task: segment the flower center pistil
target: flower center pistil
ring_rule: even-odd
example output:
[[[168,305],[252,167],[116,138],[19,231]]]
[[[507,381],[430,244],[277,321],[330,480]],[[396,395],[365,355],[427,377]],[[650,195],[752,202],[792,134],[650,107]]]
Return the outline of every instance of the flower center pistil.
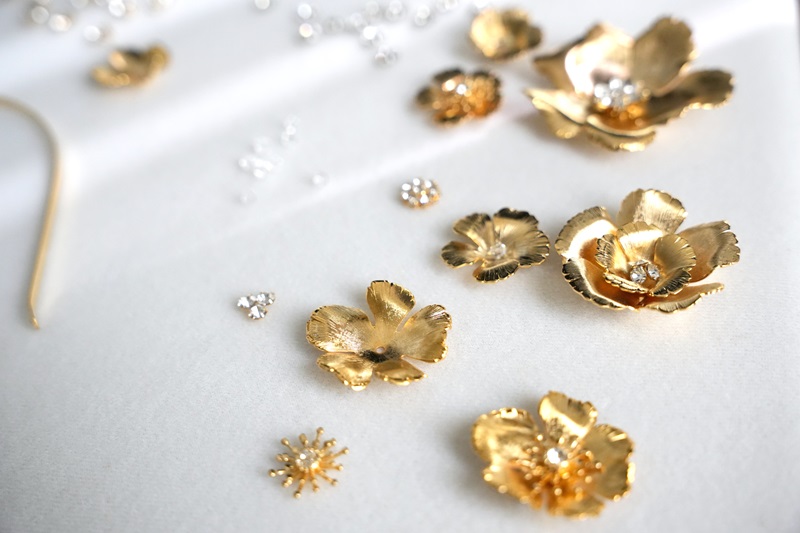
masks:
[[[649,279],[656,281],[660,280],[661,274],[659,267],[650,261],[640,260],[632,264],[629,273],[629,279],[635,283],[642,285]]]
[[[485,255],[487,259],[492,260],[497,260],[503,258],[507,252],[507,248],[505,244],[499,241],[497,241],[487,249]]]
[[[607,110],[620,111],[631,104],[641,99],[641,93],[637,85],[629,80],[617,77],[612,77],[607,80],[598,82],[594,85],[593,94],[595,106],[601,110]]]

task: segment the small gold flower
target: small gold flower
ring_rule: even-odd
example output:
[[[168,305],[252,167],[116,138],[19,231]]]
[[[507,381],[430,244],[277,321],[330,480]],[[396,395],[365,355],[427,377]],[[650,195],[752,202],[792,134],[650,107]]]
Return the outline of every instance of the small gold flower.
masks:
[[[640,151],[655,138],[656,127],[682,115],[689,108],[714,108],[729,100],[733,90],[731,74],[720,70],[686,72],[694,54],[691,31],[684,22],[663,17],[636,40],[608,25],[598,25],[589,30],[585,37],[553,54],[535,58],[535,66],[557,86],[555,90],[531,89],[526,91],[534,106],[543,113],[553,133],[561,138],[570,139],[582,132],[595,142],[612,150]]]
[[[291,453],[277,455],[276,459],[285,464],[282,469],[269,471],[270,478],[285,475],[283,486],[288,487],[297,481],[298,487],[294,494],[294,498],[299,498],[306,484],[311,484],[314,492],[319,490],[317,478],[323,479],[335,487],[337,480],[331,478],[325,473],[329,470],[341,471],[343,467],[335,461],[339,456],[349,453],[348,447],[337,451],[331,450],[336,444],[335,439],[331,439],[321,444],[321,437],[324,432],[323,428],[317,428],[314,441],[310,442],[304,433],[299,436],[300,448],[291,445],[288,439],[284,438],[281,442]]]
[[[483,213],[476,213],[458,220],[452,228],[455,232],[468,238],[471,242],[452,241],[443,248],[441,255],[444,261],[455,269],[466,265],[479,264],[472,274],[479,282],[496,282],[507,278],[516,272],[518,268],[525,268],[542,263],[549,254],[549,240],[538,228],[538,220],[527,212],[507,208],[503,208],[492,217]]]
[[[711,274],[714,269],[738,262],[740,250],[727,222],[721,221],[694,226],[676,234],[677,230],[687,215],[680,201],[661,191],[640,189],[628,195],[623,201],[615,224],[603,207],[593,207],[573,217],[560,232],[554,248],[563,258],[563,274],[572,287],[585,298],[601,306],[616,309],[656,309],[663,312],[672,312],[690,307],[703,296],[724,289],[721,283],[696,284]]]
[[[157,76],[165,67],[169,57],[166,49],[160,46],[154,46],[146,50],[115,50],[110,53],[107,66],[96,67],[92,72],[92,77],[99,85],[110,88],[117,88],[141,85]]]
[[[490,464],[483,471],[484,480],[502,493],[506,493],[538,509],[544,506],[551,514],[579,518],[598,515],[604,506],[602,499],[618,500],[630,490],[634,475],[634,465],[628,461],[633,449],[633,443],[623,431],[608,425],[595,425],[597,412],[591,403],[577,401],[557,392],[550,392],[539,403],[539,415],[543,424],[541,428],[526,411],[514,408],[501,409],[481,416],[473,426],[472,437],[473,446],[478,455]]]
[[[469,35],[473,43],[486,58],[497,60],[503,60],[513,58],[521,53],[538,45],[541,40],[542,34],[539,28],[530,24],[527,12],[521,9],[510,9],[506,10],[484,9],[472,21]]]
[[[469,76],[459,69],[452,69],[440,73],[435,76],[432,84],[419,92],[417,96],[418,105],[434,110],[433,120],[440,124],[456,124],[463,120],[478,117],[484,117],[496,110],[501,100],[500,89],[500,81],[491,74],[483,71],[477,71]]]
[[[318,358],[317,363],[320,367],[335,374],[343,384],[357,391],[362,390],[368,385],[373,374],[385,381],[398,385],[406,385],[427,376],[404,358],[408,358],[430,363],[436,363],[444,358],[447,350],[446,337],[451,325],[451,317],[441,305],[428,305],[406,320],[415,303],[414,296],[404,288],[387,281],[373,281],[367,291],[366,300],[376,322],[371,323],[369,317],[360,309],[341,306],[327,306],[317,309],[311,316],[306,329],[308,342],[326,353]]]

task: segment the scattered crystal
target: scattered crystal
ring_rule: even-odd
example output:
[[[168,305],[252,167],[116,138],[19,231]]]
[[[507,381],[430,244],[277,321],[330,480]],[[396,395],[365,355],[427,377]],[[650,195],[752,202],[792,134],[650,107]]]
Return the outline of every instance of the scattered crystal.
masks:
[[[313,469],[317,467],[317,462],[319,461],[320,457],[319,453],[315,450],[310,448],[305,448],[295,457],[295,465],[298,467],[308,469]]]
[[[329,178],[327,174],[319,172],[313,174],[311,178],[311,182],[314,186],[321,187],[327,184],[329,180]]]
[[[408,207],[415,208],[427,207],[438,202],[440,198],[439,187],[434,181],[420,178],[413,178],[410,182],[404,183],[401,187],[401,199]]]
[[[50,17],[50,13],[48,9],[44,6],[40,5],[36,5],[30,9],[29,13],[29,17],[32,22],[36,24],[42,25],[47,23]]]
[[[397,52],[393,49],[385,46],[380,46],[376,52],[374,57],[374,61],[380,65],[384,66],[388,66],[397,62],[398,56]]]
[[[547,449],[544,455],[545,461],[551,465],[556,466],[560,465],[568,459],[568,455],[563,449],[556,447]]]
[[[254,5],[256,9],[264,11],[265,10],[269,9],[271,6],[271,0],[254,0]]]
[[[405,11],[405,6],[401,0],[391,0],[385,9],[384,18],[388,21],[392,22],[397,21],[401,19]]]
[[[315,10],[310,4],[306,3],[301,3],[297,8],[296,12],[299,19],[306,21],[310,20],[315,17]]]
[[[486,254],[486,258],[490,260],[495,260],[503,258],[507,252],[507,247],[503,242],[497,241],[491,246],[487,249]]]
[[[658,267],[654,264],[650,263],[647,267],[647,273],[650,278],[656,281],[661,277],[660,271]]]
[[[361,30],[360,39],[362,46],[370,47],[380,45],[384,40],[384,33],[376,26],[372,25],[368,25]]]
[[[382,10],[380,4],[374,0],[370,0],[366,2],[364,7],[363,12],[366,18],[372,21],[381,18]]]
[[[49,19],[48,24],[51,30],[58,32],[64,32],[70,29],[72,25],[72,20],[70,16],[61,13],[57,13],[52,15]]]
[[[629,279],[635,283],[642,285],[647,281],[648,277],[654,281],[656,281],[661,277],[661,273],[659,267],[650,261],[640,260],[632,265],[629,275]]]
[[[488,9],[493,3],[489,0],[473,0],[471,9],[475,14],[479,13],[484,10]]]
[[[237,303],[237,307],[249,310],[248,311],[248,315],[251,319],[255,320],[264,318],[267,314],[269,305],[272,305],[275,301],[275,293],[262,293],[264,292],[240,298]]]
[[[459,1],[457,0],[437,0],[435,6],[436,6],[436,10],[442,13],[448,12],[452,11],[458,7]]]
[[[108,0],[108,10],[111,15],[117,18],[122,18],[128,14],[128,7],[126,3],[122,0]]]
[[[242,205],[249,205],[254,203],[257,199],[257,195],[252,189],[248,189],[240,194],[239,200]]]
[[[419,27],[423,27],[429,24],[432,18],[433,14],[431,9],[428,5],[424,5],[424,4],[417,7],[414,13],[413,20],[414,24]]]
[[[357,12],[350,15],[347,19],[345,27],[347,31],[358,33],[367,25],[367,21],[363,14]]]
[[[107,40],[110,34],[110,30],[97,26],[91,25],[84,28],[83,32],[83,36],[85,40],[91,43],[99,43]]]
[[[647,272],[644,265],[639,264],[632,267],[630,271],[629,276],[630,280],[640,285],[644,283],[647,279]]]
[[[594,85],[594,98],[596,105],[602,108],[609,108],[619,110],[640,99],[636,85],[630,81],[615,77],[611,77],[607,82],[599,82]]]
[[[298,32],[301,38],[306,41],[309,42],[316,40],[322,33],[322,28],[320,24],[306,22],[299,25]]]

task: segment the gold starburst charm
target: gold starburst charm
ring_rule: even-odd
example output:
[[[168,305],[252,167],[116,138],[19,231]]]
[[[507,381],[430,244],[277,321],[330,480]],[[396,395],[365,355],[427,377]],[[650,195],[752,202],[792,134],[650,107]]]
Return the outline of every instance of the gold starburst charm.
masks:
[[[527,12],[520,9],[497,10],[493,9],[485,9],[475,16],[472,22],[469,35],[472,42],[485,57],[495,60],[503,60],[510,59],[538,45],[542,37],[541,30],[530,23]]]
[[[594,27],[580,40],[551,55],[536,57],[534,66],[556,86],[555,90],[531,89],[526,91],[533,104],[545,117],[552,132],[560,138],[570,139],[583,132],[591,140],[611,150],[640,151],[655,139],[656,128],[694,108],[713,108],[724,104],[731,96],[733,89],[732,75],[720,70],[687,71],[695,52],[690,30],[685,23],[669,18],[662,18],[643,34],[635,39],[610,26],[601,24]]]
[[[549,254],[549,242],[545,234],[538,229],[538,220],[527,212],[507,208],[503,208],[492,217],[483,213],[476,213],[458,220],[452,228],[455,232],[468,238],[471,242],[452,241],[442,249],[441,256],[448,265],[454,268],[477,264],[473,274],[476,280],[483,282],[496,282],[507,278],[512,275],[519,269],[541,264]]]
[[[308,342],[325,353],[318,358],[317,363],[322,369],[333,372],[343,384],[356,391],[363,390],[369,383],[373,374],[385,381],[398,385],[406,385],[427,377],[424,373],[405,359],[409,358],[429,363],[436,363],[444,358],[447,350],[446,337],[451,325],[451,317],[441,305],[430,305],[423,308],[412,316],[408,316],[415,303],[415,298],[408,290],[387,281],[373,281],[367,291],[367,303],[374,316],[374,325],[361,309],[342,306],[326,306],[318,309],[311,315],[306,328]]]
[[[614,223],[603,206],[585,210],[569,220],[558,236],[555,246],[563,261],[563,274],[572,287],[585,298],[600,306],[615,309],[654,309],[668,313],[690,307],[703,296],[724,289],[721,283],[697,284],[718,268],[739,262],[740,250],[727,222],[721,221],[698,225],[676,233],[687,214],[680,201],[662,191],[638,189],[625,198]]]
[[[92,72],[92,77],[99,85],[109,88],[117,88],[137,86],[144,84],[157,76],[167,65],[169,56],[166,50],[160,46],[154,46],[146,50],[115,50],[110,53],[107,66],[96,67]]]
[[[469,76],[459,69],[452,69],[437,74],[433,79],[433,83],[419,92],[417,96],[417,103],[421,106],[432,110],[434,122],[441,124],[456,124],[467,119],[486,116],[495,111],[501,102],[500,81],[490,73],[483,71],[477,71]]]
[[[527,411],[514,408],[500,409],[481,416],[473,426],[472,435],[473,446],[478,455],[489,464],[483,471],[484,480],[503,494],[508,494],[537,509],[545,507],[550,514],[581,518],[598,515],[604,506],[603,499],[618,500],[630,490],[634,475],[634,465],[628,461],[633,451],[633,443],[623,431],[608,425],[596,425],[597,412],[591,403],[577,401],[557,392],[550,392],[541,400],[538,411],[543,425],[539,425]]]
[[[283,468],[270,471],[269,477],[286,476],[282,483],[284,487],[288,487],[297,482],[298,486],[294,494],[294,498],[300,498],[302,491],[307,484],[311,485],[314,492],[319,490],[318,478],[328,482],[333,486],[337,485],[337,480],[328,476],[327,471],[331,470],[340,471],[344,468],[336,462],[337,458],[348,453],[348,447],[337,451],[332,450],[337,445],[334,438],[321,443],[323,428],[317,428],[314,440],[310,442],[304,433],[299,436],[300,447],[295,447],[285,437],[281,442],[291,453],[277,454],[276,459],[284,464]]]

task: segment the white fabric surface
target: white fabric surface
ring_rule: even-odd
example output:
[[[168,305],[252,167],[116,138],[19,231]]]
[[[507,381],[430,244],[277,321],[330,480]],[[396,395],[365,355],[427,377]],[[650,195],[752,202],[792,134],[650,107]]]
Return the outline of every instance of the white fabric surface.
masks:
[[[493,67],[504,81],[504,106],[490,118],[454,129],[438,130],[412,105],[413,95],[435,72],[458,64],[472,69],[482,64],[464,39],[469,18],[465,9],[421,31],[404,24],[391,28],[390,40],[402,54],[394,68],[377,69],[353,37],[334,38],[307,48],[295,39],[294,2],[276,0],[274,8],[261,15],[245,1],[191,0],[158,17],[121,26],[120,43],[164,42],[174,58],[165,75],[146,90],[107,92],[90,86],[86,74],[105,52],[82,43],[78,34],[59,36],[19,26],[20,2],[0,5],[0,93],[23,99],[51,121],[65,147],[65,183],[41,300],[41,332],[29,327],[22,305],[46,186],[42,140],[28,123],[0,110],[0,532],[503,531],[791,532],[800,530],[798,302],[798,126],[800,120],[796,9],[790,0],[575,1],[529,3],[546,36],[539,52],[559,47],[603,19],[636,34],[665,12],[689,21],[700,52],[696,67],[723,67],[737,76],[734,100],[720,111],[696,111],[662,130],[654,145],[641,154],[608,153],[585,142],[553,139],[520,90],[545,83],[525,59]],[[460,215],[508,206],[533,211],[552,240],[569,217],[596,204],[615,210],[626,193],[639,187],[663,188],[682,200],[689,212],[687,226],[726,218],[741,241],[741,263],[713,274],[728,287],[684,313],[608,312],[580,299],[561,278],[557,256],[498,285],[477,285],[466,270],[451,271],[437,255]],[[551,388],[594,403],[602,421],[626,430],[636,443],[637,480],[631,493],[588,524],[552,518],[498,494],[481,480],[482,463],[470,448],[470,426],[480,414],[506,405],[530,409]],[[441,302],[454,316],[447,360],[424,367],[428,378],[405,389],[378,382],[356,394],[314,365],[318,352],[304,341],[304,325],[312,310],[327,303],[365,307],[364,292],[372,279],[390,279],[415,293],[419,306]],[[338,486],[292,501],[291,493],[266,476],[282,439],[320,426],[350,449]],[[255,186],[259,199],[248,207],[236,199],[253,182],[234,165],[255,134],[275,135],[281,118],[293,112],[301,119],[298,145],[288,151],[282,172]],[[409,211],[396,200],[399,183],[418,175],[438,180],[444,195],[439,206],[423,212]],[[275,290],[278,299],[266,320],[251,323],[235,306],[237,297],[259,290]],[[347,14],[360,3],[325,2],[327,14]],[[307,178],[319,169],[332,176],[328,187],[314,188]]]

